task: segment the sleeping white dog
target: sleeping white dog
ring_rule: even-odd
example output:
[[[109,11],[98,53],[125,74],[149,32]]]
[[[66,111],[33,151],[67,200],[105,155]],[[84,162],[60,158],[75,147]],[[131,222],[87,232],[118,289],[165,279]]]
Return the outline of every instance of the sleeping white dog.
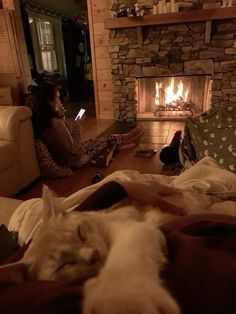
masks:
[[[43,196],[44,205],[43,222],[38,228],[29,247],[20,261],[3,267],[12,280],[20,281],[27,279],[72,281],[70,280],[85,280],[83,314],[177,314],[181,312],[179,306],[166,288],[159,275],[166,262],[166,246],[165,239],[158,227],[164,223],[172,220],[181,215],[203,212],[226,213],[236,216],[235,202],[225,201],[213,196],[191,191],[181,191],[175,188],[155,182],[122,182],[122,188],[127,192],[127,197],[109,208],[98,211],[76,211],[68,212],[63,209],[61,201],[54,197],[47,187],[44,187]]]

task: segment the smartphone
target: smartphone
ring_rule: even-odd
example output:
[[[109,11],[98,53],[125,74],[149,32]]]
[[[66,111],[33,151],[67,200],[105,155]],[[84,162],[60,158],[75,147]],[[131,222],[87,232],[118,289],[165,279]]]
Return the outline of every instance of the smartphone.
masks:
[[[75,121],[81,119],[85,113],[85,109],[81,108],[78,113],[76,117],[75,116]]]

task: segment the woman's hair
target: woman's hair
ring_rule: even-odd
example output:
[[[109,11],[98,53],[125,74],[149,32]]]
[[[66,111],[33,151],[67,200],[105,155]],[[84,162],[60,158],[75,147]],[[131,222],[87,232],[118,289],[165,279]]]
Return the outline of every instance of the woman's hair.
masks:
[[[44,131],[46,129],[51,127],[51,122],[52,118],[56,116],[56,115],[51,106],[50,103],[54,98],[58,89],[54,84],[46,82],[45,82],[40,85],[36,87],[35,87],[31,90],[33,102],[32,106],[33,116],[33,124],[35,136],[36,138],[40,138]]]

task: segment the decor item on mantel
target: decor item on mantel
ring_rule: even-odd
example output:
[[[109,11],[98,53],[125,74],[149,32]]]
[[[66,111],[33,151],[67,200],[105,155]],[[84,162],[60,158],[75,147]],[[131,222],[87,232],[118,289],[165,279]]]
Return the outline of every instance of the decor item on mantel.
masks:
[[[158,12],[157,0],[154,0],[153,5],[152,14],[156,15]]]
[[[126,17],[137,17],[142,16],[145,14],[147,14],[147,8],[143,6],[140,6],[138,2],[137,2],[132,6],[131,7],[124,3],[119,3],[119,1],[117,0],[115,0],[111,8],[111,11],[113,11],[113,18]]]
[[[164,14],[155,14],[145,15],[137,19],[137,17],[132,19],[128,18],[122,18],[122,20],[117,21],[117,19],[104,19],[104,27],[108,29],[115,29],[136,27],[139,41],[138,44],[141,48],[143,44],[143,36],[141,27],[146,26],[162,25],[183,23],[204,21],[206,22],[205,39],[205,44],[209,44],[211,36],[211,28],[213,20],[222,20],[226,19],[235,18],[236,14],[236,6],[231,7],[227,7],[216,9],[210,9],[206,10],[200,9],[196,10],[186,11],[177,12]]]
[[[235,18],[236,14],[236,6],[228,7],[216,9],[212,9],[204,10],[200,9],[188,11],[183,11],[175,13],[161,14],[155,15],[151,14],[149,15],[145,15],[141,17],[129,18],[125,17],[119,20],[114,18],[106,19],[104,21],[104,27],[107,29],[116,29],[148,26],[185,23],[192,22],[196,22],[214,20],[223,20],[233,18]]]
[[[143,5],[138,1],[131,6],[125,3],[120,3],[119,0],[115,0],[112,5],[111,9],[113,18],[120,17],[141,17],[145,15],[155,15],[162,14],[175,13],[183,11],[187,11],[191,10],[192,11],[198,9],[214,9],[232,7],[236,5],[236,0],[208,0],[202,4],[199,2],[195,1],[165,0],[153,0],[153,4],[151,6],[148,4]]]
[[[231,7],[235,5],[236,5],[235,1],[233,0],[223,0],[222,2],[222,6],[220,7]]]
[[[162,14],[178,12],[180,7],[190,7],[190,9],[193,5],[192,3],[182,2],[175,2],[175,0],[171,0],[170,2],[166,2],[166,0],[159,0],[157,6],[157,10],[158,14]],[[154,12],[153,14],[155,14]]]

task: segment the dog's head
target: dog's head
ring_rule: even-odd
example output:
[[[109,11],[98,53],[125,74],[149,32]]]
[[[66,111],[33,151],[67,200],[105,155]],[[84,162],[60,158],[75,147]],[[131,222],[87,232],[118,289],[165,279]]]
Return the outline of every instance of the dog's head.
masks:
[[[4,278],[13,281],[30,280],[34,279],[43,280],[59,280],[66,281],[86,279],[95,275],[103,264],[108,251],[108,248],[103,236],[103,223],[97,214],[93,212],[88,213],[70,212],[65,211],[60,200],[52,195],[51,191],[45,186],[43,190],[43,200],[44,204],[43,217],[43,221],[39,227],[23,257],[19,262],[4,266],[0,269],[0,273],[4,271]]]

